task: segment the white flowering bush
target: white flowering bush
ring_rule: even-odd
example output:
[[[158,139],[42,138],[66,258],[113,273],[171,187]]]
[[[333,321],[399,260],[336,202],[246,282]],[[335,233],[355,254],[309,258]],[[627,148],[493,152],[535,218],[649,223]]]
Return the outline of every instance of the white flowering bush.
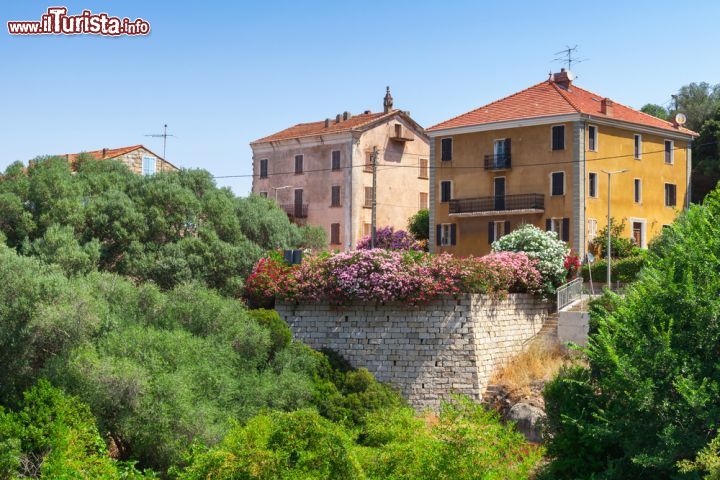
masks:
[[[545,294],[553,294],[556,287],[564,283],[567,273],[564,263],[566,258],[569,254],[570,250],[566,243],[559,239],[556,232],[544,231],[530,224],[523,226],[504,236],[493,243],[492,250],[496,252],[508,251],[513,252],[524,252],[529,258],[537,261],[536,268],[541,272]]]

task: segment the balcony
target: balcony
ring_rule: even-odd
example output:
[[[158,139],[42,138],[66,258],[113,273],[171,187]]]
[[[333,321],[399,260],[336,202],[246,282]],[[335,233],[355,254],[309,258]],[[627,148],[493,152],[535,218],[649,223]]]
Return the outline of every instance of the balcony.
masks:
[[[291,221],[299,225],[305,225],[308,212],[308,204],[298,204],[292,203],[290,204],[281,204],[280,206],[286,213]]]
[[[463,217],[490,216],[497,215],[520,214],[527,214],[540,213],[544,212],[544,194],[530,193],[532,194],[523,194],[499,196],[495,196],[461,199],[451,199],[449,209],[450,216]]]
[[[406,142],[414,140],[412,133],[407,129],[399,124],[395,124],[393,134],[391,134],[390,139],[391,140],[399,142]]]
[[[484,168],[487,170],[503,170],[511,168],[511,154],[507,153],[508,154],[486,155],[484,157]]]

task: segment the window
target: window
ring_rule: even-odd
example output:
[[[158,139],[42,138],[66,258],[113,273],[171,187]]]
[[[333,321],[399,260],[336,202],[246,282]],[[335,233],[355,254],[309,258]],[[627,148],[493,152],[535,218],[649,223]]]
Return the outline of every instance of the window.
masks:
[[[565,150],[565,125],[557,125],[552,127],[552,150]]]
[[[364,207],[367,208],[372,208],[373,187],[365,187],[364,192],[365,193],[364,200]]]
[[[144,156],[146,157],[142,157],[142,175],[154,175],[156,172],[156,158],[152,157]]]
[[[331,152],[331,169],[334,171],[339,170],[341,169],[340,162],[340,152],[339,150],[335,150]]]
[[[420,192],[419,195],[419,201],[418,208],[421,209],[427,209],[429,208],[428,201],[428,193],[424,192]]]
[[[638,204],[642,203],[642,184],[641,179],[635,177],[634,182],[634,202]]]
[[[646,248],[645,237],[645,220],[641,219],[632,219],[632,240],[635,245],[642,248]]]
[[[642,136],[639,134],[635,134],[634,137],[634,158],[637,159],[641,159],[642,157]]]
[[[332,225],[331,223],[330,234],[330,244],[335,245],[339,245],[340,243],[340,224],[338,223],[333,223]]]
[[[301,153],[301,155],[296,155],[295,158],[295,174],[302,174],[303,172],[303,165],[304,157]]]
[[[488,224],[488,243],[491,244],[495,241],[499,239],[506,234],[510,233],[510,221],[489,221]]]
[[[443,246],[456,245],[456,224],[441,224],[437,226],[437,244]]]
[[[267,198],[268,196],[268,192],[266,191],[260,191],[259,194],[261,197]]]
[[[450,201],[452,197],[452,181],[442,181],[440,184],[441,189],[440,202],[445,203]]]
[[[367,152],[366,155],[364,169],[365,172],[371,172],[373,171],[372,152]]]
[[[268,160],[266,159],[261,159],[260,162],[260,178],[267,178],[268,176]]]
[[[588,223],[587,238],[588,242],[592,242],[597,236],[597,220],[595,219],[590,218],[589,220],[588,218]]]
[[[665,158],[665,163],[668,164],[673,164],[674,162],[674,142],[670,140],[665,140],[664,142]]]
[[[546,218],[546,230],[555,232],[558,236],[558,238],[566,242],[570,241],[569,240],[570,229],[569,226],[569,218]]]
[[[452,160],[453,141],[452,138],[442,138],[441,141],[441,161],[448,161]]]
[[[341,205],[340,202],[340,186],[332,186],[331,189],[331,207],[338,207]]]
[[[565,194],[565,185],[564,172],[552,172],[551,175],[551,196],[561,196]]]
[[[418,177],[424,179],[425,179],[429,178],[428,171],[428,159],[422,159],[422,157],[419,161],[419,172]]]
[[[590,125],[588,128],[588,151],[597,151],[597,144],[598,138],[597,131],[597,127]]]
[[[672,207],[676,207],[676,185],[667,183],[665,185],[665,206]]]
[[[590,172],[588,179],[588,193],[589,197],[596,198],[598,197],[598,175],[594,172]]]

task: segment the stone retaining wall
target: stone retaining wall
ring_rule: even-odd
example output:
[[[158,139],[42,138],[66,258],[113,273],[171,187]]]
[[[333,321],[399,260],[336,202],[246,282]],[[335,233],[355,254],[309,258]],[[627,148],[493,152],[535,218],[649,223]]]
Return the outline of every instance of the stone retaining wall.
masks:
[[[463,393],[479,401],[493,371],[522,349],[524,344],[539,331],[551,305],[529,294],[513,294],[504,299],[485,295],[466,295],[459,298],[438,300],[428,305],[417,307],[396,304],[382,305],[360,303],[335,308],[326,304],[294,305],[277,301],[276,310],[289,325],[295,338],[316,349],[329,348],[341,354],[356,368],[366,368],[381,381],[390,383],[399,389],[414,407],[438,409],[442,399],[453,393]]]

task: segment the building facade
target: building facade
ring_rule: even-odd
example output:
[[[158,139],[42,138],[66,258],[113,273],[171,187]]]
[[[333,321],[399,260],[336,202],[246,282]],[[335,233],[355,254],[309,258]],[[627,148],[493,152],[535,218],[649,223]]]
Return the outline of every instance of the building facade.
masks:
[[[696,134],[680,125],[650,116],[575,86],[570,73],[563,70],[545,81],[520,92],[439,124],[426,130],[431,138],[430,213],[432,250],[450,252],[461,256],[488,254],[495,240],[524,224],[532,224],[547,230],[553,230],[579,254],[584,254],[590,242],[607,224],[608,192],[608,172],[616,172],[611,177],[610,203],[612,219],[624,225],[623,234],[644,248],[688,204],[691,166],[691,141]]]
[[[152,175],[156,173],[165,172],[178,171],[177,167],[158,155],[154,153],[142,145],[135,145],[133,146],[110,149],[105,148],[100,150],[71,154],[62,155],[72,164],[78,161],[78,157],[82,155],[94,158],[98,160],[110,159],[122,162],[130,168],[130,170],[139,175]]]
[[[377,187],[376,198],[378,227],[389,226],[405,229],[409,217],[422,208],[429,208],[429,140],[424,131],[407,113],[393,108],[393,102],[388,88],[384,101],[384,111],[374,113],[370,111],[355,115],[345,112],[325,121],[299,124],[251,143],[253,154],[253,193],[275,199],[295,223],[320,226],[325,230],[331,248],[345,250],[354,248],[359,239],[370,234],[373,190],[372,159],[373,150],[377,152]]]

